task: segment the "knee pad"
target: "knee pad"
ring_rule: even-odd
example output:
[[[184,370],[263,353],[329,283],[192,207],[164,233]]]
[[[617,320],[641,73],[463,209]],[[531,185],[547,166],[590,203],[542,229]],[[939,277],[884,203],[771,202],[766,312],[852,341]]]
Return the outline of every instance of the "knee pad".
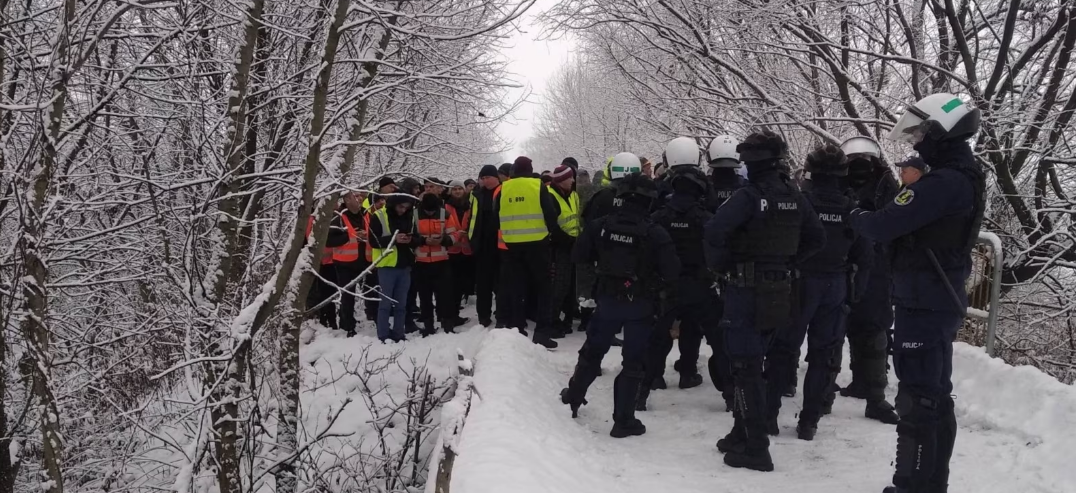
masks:
[[[906,388],[900,388],[894,402],[897,415],[901,418],[901,422],[907,421],[913,425],[926,421],[936,421],[941,411],[942,407],[946,405],[942,399],[934,396],[926,395],[912,391]]]
[[[731,362],[732,377],[737,380],[759,378],[763,375],[763,365],[762,358],[752,358],[750,359],[733,359]]]

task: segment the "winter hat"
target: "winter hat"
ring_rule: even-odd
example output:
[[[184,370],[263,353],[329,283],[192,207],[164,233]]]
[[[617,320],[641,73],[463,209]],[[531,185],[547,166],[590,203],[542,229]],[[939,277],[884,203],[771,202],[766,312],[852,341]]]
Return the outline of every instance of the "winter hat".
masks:
[[[525,156],[518,156],[511,166],[511,177],[525,177],[530,176],[533,172],[533,167],[532,160]]]
[[[378,183],[378,188],[380,189],[385,187],[386,186],[391,185],[395,185],[395,184],[394,180],[390,177],[386,176],[382,178],[381,178]]]
[[[511,163],[504,163],[499,167],[498,171],[498,175],[502,175],[507,177],[510,176],[510,173],[512,165]]]
[[[556,168],[552,175],[552,179],[554,183],[559,183],[568,179],[574,177],[573,168],[565,164],[562,164]]]
[[[432,211],[436,210],[441,207],[443,203],[441,199],[438,195],[432,193],[428,193],[423,195],[421,201],[422,209],[425,211]]]
[[[579,166],[578,161],[573,157],[567,157],[562,160],[561,165],[565,165],[569,167],[573,170],[578,170]]]
[[[909,158],[904,161],[900,162],[895,165],[898,167],[911,167],[916,169],[922,172],[927,172],[928,167],[924,160],[917,156],[909,156]]]
[[[482,167],[479,174],[479,178],[490,176],[491,177],[498,177],[498,169],[495,165],[487,164]]]
[[[476,180],[469,178],[463,181],[464,185],[464,186],[473,185],[477,183]]]
[[[459,180],[452,180],[449,185],[450,188],[454,188],[457,187],[461,188],[465,188],[465,185],[463,181]]]

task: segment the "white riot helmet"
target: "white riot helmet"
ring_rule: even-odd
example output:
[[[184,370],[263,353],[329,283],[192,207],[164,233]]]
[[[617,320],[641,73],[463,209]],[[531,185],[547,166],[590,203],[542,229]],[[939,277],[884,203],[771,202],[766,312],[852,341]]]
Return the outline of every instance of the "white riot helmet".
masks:
[[[927,138],[938,141],[961,139],[966,139],[978,131],[980,122],[980,111],[969,103],[966,103],[956,96],[948,93],[940,93],[928,96],[909,107],[893,128],[888,136],[889,139],[916,144]]]
[[[610,172],[610,180],[622,179],[632,173],[642,172],[642,168],[640,160],[635,154],[628,152],[623,152],[614,156],[611,161],[609,166]]]
[[[669,168],[682,165],[699,166],[700,158],[700,150],[694,139],[686,137],[678,137],[669,142],[666,147],[663,157],[665,163]]]
[[[736,150],[738,143],[737,139],[730,135],[721,135],[714,138],[709,145],[707,152],[708,163],[710,168],[740,168],[739,154]]]
[[[846,156],[851,156],[857,154],[861,154],[881,159],[882,155],[882,151],[877,141],[869,137],[863,136],[855,136],[847,139],[839,146]]]

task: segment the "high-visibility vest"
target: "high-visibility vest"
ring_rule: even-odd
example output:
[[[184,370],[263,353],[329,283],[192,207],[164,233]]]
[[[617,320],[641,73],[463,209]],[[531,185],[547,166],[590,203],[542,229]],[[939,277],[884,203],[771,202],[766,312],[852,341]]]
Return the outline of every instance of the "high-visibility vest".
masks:
[[[391,250],[384,254],[386,256],[376,263],[375,267],[396,267],[398,259],[398,250],[401,246],[394,246]],[[392,233],[389,224],[386,208],[383,207],[374,213],[375,218],[380,222],[383,235],[388,235]],[[372,259],[378,259],[386,249],[372,248]]]
[[[343,245],[334,249],[333,260],[337,262],[356,262],[359,258],[359,247],[357,231],[353,226],[346,215],[346,211],[342,211],[340,216],[343,224],[347,231],[349,241]]]
[[[435,235],[452,237],[453,242],[459,238],[460,234],[456,221],[453,217],[447,217],[447,210],[442,207],[437,218],[419,218],[418,223],[418,234],[427,237]],[[443,245],[431,245],[426,244],[415,248],[416,262],[427,263],[445,261],[449,259],[448,248]]]
[[[558,217],[558,224],[565,233],[573,237],[578,237],[580,232],[579,215],[579,198],[577,193],[573,191],[566,201],[559,192],[553,191],[552,193],[558,202],[560,207],[560,214]]]
[[[324,247],[323,250],[320,263],[322,265],[328,265],[333,263],[334,249],[329,247]],[[306,229],[306,237],[309,238],[312,232],[312,229],[314,225],[314,217],[312,216],[308,219],[308,223]]]
[[[541,179],[518,177],[503,184],[499,200],[499,218],[503,241],[508,244],[532,242],[539,241],[547,237],[549,233],[545,223],[540,201],[542,190],[542,184]]]
[[[450,255],[455,254],[472,255],[472,250],[469,241],[470,230],[467,235],[458,235],[459,241],[455,241],[455,236],[453,245],[447,249]],[[445,207],[449,214],[457,223],[461,228],[463,224],[470,224],[473,207],[475,201],[472,201],[472,206],[464,211],[462,217],[458,216],[456,208],[450,204],[446,204]]]

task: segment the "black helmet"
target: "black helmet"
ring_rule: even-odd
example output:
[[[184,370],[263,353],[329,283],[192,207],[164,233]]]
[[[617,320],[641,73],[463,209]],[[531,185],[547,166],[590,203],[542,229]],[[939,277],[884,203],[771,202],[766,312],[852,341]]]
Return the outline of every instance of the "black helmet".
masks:
[[[849,167],[843,151],[839,146],[832,144],[825,144],[818,147],[806,156],[805,170],[813,175],[822,175],[847,176]]]
[[[649,200],[657,199],[658,194],[657,187],[653,180],[639,172],[635,172],[628,175],[620,180],[616,186],[616,197],[621,198],[643,198]]]
[[[752,132],[744,141],[737,145],[736,150],[740,156],[740,160],[747,164],[760,163],[776,164],[778,160],[788,156],[788,147],[783,138],[772,131],[763,129]]]

